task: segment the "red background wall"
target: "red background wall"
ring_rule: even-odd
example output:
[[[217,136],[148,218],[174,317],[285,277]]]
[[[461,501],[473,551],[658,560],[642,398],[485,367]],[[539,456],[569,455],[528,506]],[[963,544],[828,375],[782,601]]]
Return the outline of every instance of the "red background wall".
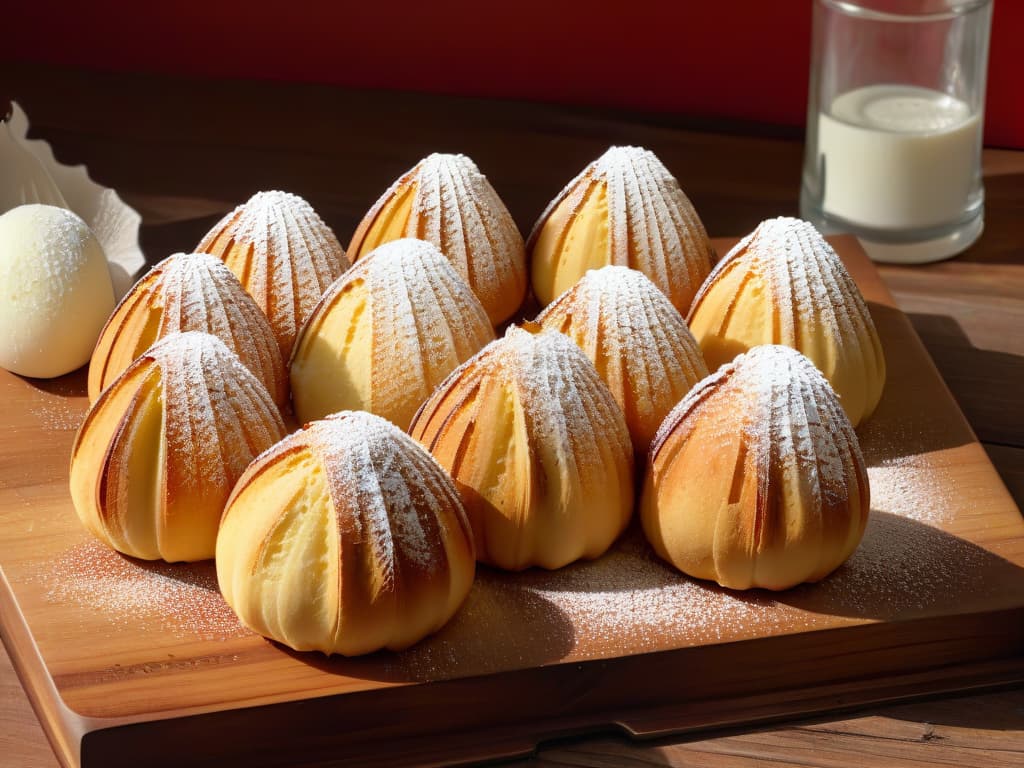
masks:
[[[22,0],[7,9],[0,58],[104,69],[150,71],[209,76],[313,81],[360,87],[392,88],[633,108],[700,116],[742,119],[797,126],[805,121],[811,0],[621,0],[609,4],[579,0],[519,0],[508,4],[486,0],[398,0],[354,3],[325,0],[181,0],[159,4],[142,0],[99,0],[61,4]],[[985,135],[988,145],[1024,147],[1024,0],[995,0]]]

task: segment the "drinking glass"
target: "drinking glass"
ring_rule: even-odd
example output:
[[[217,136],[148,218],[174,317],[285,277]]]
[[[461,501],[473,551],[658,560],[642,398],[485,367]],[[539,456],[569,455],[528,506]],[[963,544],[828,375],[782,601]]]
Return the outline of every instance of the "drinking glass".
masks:
[[[858,236],[870,256],[877,261],[918,264],[950,257],[968,248],[982,233],[984,200],[980,161],[992,1],[986,0],[815,0],[806,143],[801,195],[801,215],[826,233],[849,232]]]

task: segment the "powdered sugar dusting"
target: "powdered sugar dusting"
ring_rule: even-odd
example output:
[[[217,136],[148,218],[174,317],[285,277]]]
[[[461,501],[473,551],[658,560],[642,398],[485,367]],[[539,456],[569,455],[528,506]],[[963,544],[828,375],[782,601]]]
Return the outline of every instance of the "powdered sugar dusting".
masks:
[[[250,634],[239,622],[219,593],[215,569],[212,561],[184,564],[170,564],[159,561],[149,562],[126,557],[96,541],[89,541],[71,548],[33,573],[32,578],[45,586],[47,600],[57,603],[72,604],[104,617],[113,630],[144,628],[166,632],[181,640],[199,639],[221,641]]]
[[[358,280],[365,281],[370,299],[370,320],[373,331],[373,399],[383,403],[406,402],[408,414],[405,427],[418,406],[451,371],[473,355],[495,337],[484,308],[447,259],[432,244],[419,240],[401,239],[382,245],[356,265],[331,294]]]
[[[960,492],[950,473],[922,456],[908,456],[887,461],[880,466],[868,468],[871,485],[872,509],[889,513],[928,524],[937,525],[952,522],[961,499]]]
[[[832,247],[810,223],[794,218],[782,217],[763,221],[754,232],[742,240],[716,266],[693,301],[688,320],[707,349],[708,338],[728,339],[732,347],[765,343],[763,338],[752,339],[749,324],[754,317],[770,330],[771,343],[794,347],[810,357],[832,381],[855,424],[872,411],[880,396],[885,376],[884,358],[873,320],[857,287]],[[705,307],[705,301],[716,291],[732,291],[718,296]],[[732,317],[742,317],[741,323],[732,325]],[[734,272],[741,276],[737,279],[728,279]],[[748,308],[737,314],[737,307]]]
[[[621,459],[632,451],[628,432],[621,412],[593,366],[573,343],[562,334],[546,331],[535,335],[514,327],[508,330],[502,342],[496,343],[500,350],[499,358],[505,374],[516,382],[530,430],[539,443],[549,446],[560,455],[566,471],[583,485],[606,482],[607,467],[616,465],[607,452]]]
[[[36,419],[41,429],[47,431],[77,431],[81,425],[85,411],[83,409],[84,404],[82,400],[63,397],[51,397],[38,400],[28,406],[27,412]]]
[[[342,247],[333,233],[305,200],[296,195],[279,191],[268,191],[258,193],[228,214],[203,238],[195,250],[221,257],[268,317],[276,335],[283,357],[289,356],[297,332],[329,285],[349,266]]]
[[[656,558],[639,535],[629,536],[604,558],[550,573],[530,572],[525,579],[527,589],[549,601],[567,615],[574,626],[587,628],[578,635],[574,651],[580,653],[633,654],[638,646],[648,650],[694,643],[718,642],[741,636],[754,624],[763,631],[781,628],[773,599],[762,593],[738,593],[687,578]]]
[[[698,345],[680,315],[661,291],[642,272],[622,266],[609,266],[588,272],[581,280],[546,308],[536,319],[544,328],[564,332],[579,345],[594,364],[624,411],[631,426],[635,447],[644,452],[667,412],[708,372]]]
[[[208,254],[190,254],[178,253],[169,257],[155,266],[127,295],[112,317],[121,319],[117,324],[108,324],[98,345],[99,350],[106,348],[106,360],[94,360],[93,365],[103,365],[101,389],[106,387],[126,368],[137,352],[145,319],[154,307],[159,308],[160,318],[155,340],[177,333],[195,331],[207,332],[221,340],[264,385],[280,407],[287,403],[288,385],[284,364],[269,321],[232,273],[220,259]]]
[[[312,423],[291,439],[308,442],[321,454],[335,508],[338,512],[352,517],[353,527],[370,543],[386,586],[393,580],[400,561],[427,575],[446,568],[444,546],[439,532],[452,533],[445,522],[452,508],[463,514],[455,490],[443,469],[414,441],[388,421],[364,412],[346,411]]]
[[[471,159],[463,155],[434,153],[425,158],[392,186],[375,206],[375,210],[409,184],[415,184],[415,195],[404,233],[406,237],[426,240],[439,248],[484,306],[492,324],[504,321],[517,309],[526,292],[526,258],[523,240],[509,212],[493,188]]]
[[[530,237],[531,247],[555,207],[565,201],[574,213],[587,201],[593,184],[605,184],[607,191],[609,238],[608,264],[632,267],[646,274],[657,287],[665,293],[680,312],[686,312],[696,292],[710,271],[714,254],[704,226],[675,178],[653,153],[643,148],[626,146],[610,148],[567,185],[540,217]]]
[[[866,486],[865,465],[855,433],[828,382],[807,358],[789,347],[767,345],[753,348],[700,383],[669,414],[656,436],[652,449],[655,454],[678,428],[692,429],[684,424],[695,411],[701,411],[704,419],[701,438],[713,445],[715,428],[726,438],[740,425],[758,464],[793,461],[809,479],[816,495],[835,501],[849,498],[848,479],[855,476],[863,477]]]
[[[42,302],[45,306],[31,307],[40,317],[57,314],[63,306],[67,295],[74,287],[91,253],[103,255],[102,248],[84,221],[70,210],[47,205],[27,204],[5,214],[5,223],[17,221],[18,232],[29,233],[32,241],[25,243],[25,253],[37,253],[38,257],[31,265],[34,280],[52,287],[48,290],[18,291],[13,294],[11,285],[5,285],[5,300],[25,307]],[[24,280],[16,280],[14,284],[21,284]]]
[[[997,569],[1011,566],[978,546],[907,517],[874,510],[860,545],[847,562],[820,584],[802,586],[784,594],[787,603],[821,612],[855,617],[884,619],[909,616],[941,606],[967,605],[974,598],[992,595],[1000,580],[992,576]]]
[[[154,361],[161,371],[164,391],[165,431],[169,453],[176,458],[167,467],[189,488],[231,487],[255,455],[282,438],[286,432],[281,416],[263,385],[219,339],[206,333],[188,332],[168,336],[149,349],[145,357]]]

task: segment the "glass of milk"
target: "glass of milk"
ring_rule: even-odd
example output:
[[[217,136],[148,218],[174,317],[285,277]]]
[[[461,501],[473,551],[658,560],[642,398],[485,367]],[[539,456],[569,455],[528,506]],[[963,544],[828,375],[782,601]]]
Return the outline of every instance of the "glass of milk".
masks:
[[[801,215],[828,233],[849,232],[858,236],[870,256],[878,262],[921,263],[948,258],[965,250],[980,236],[983,226],[983,191],[980,166],[985,92],[992,0],[815,0],[806,146],[801,195]]]

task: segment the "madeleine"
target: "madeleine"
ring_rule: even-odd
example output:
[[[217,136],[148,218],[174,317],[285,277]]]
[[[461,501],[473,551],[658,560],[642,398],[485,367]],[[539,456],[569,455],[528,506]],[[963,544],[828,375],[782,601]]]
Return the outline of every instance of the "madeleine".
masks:
[[[246,470],[229,500],[217,541],[216,560],[219,585],[224,598],[248,628],[296,649],[357,656],[383,648],[402,650],[443,626],[465,600],[474,579],[475,564],[472,535],[457,492],[446,473],[421,446],[385,420],[367,413],[344,412],[310,424],[264,453]]]
[[[381,416],[406,430],[419,406],[450,372],[494,339],[494,331],[480,302],[436,247],[420,240],[402,239],[381,245],[336,281],[314,309],[297,342],[290,365],[294,407],[299,421],[311,421],[341,410],[364,410]]]
[[[155,342],[171,334],[192,331],[209,333],[221,340],[264,385],[280,408],[288,403],[288,378],[270,323],[230,270],[217,258],[208,254],[180,254],[171,256],[159,263],[138,281],[118,305],[102,330],[90,361],[88,383],[90,404],[135,360]]]
[[[90,533],[126,555],[148,560],[191,561],[213,557],[218,526],[226,502],[236,481],[255,456],[285,436],[285,427],[273,400],[260,382],[221,341],[205,333],[191,332],[170,335],[152,346],[101,394],[86,416],[73,446],[70,470],[70,494],[79,517]]]
[[[498,325],[511,317],[525,300],[528,282],[523,239],[508,210],[486,178],[468,156],[455,154],[430,154],[395,182],[372,207],[359,225],[349,245],[349,256],[355,263],[386,242],[401,238],[415,238],[431,242],[445,255],[482,303],[493,325]]]
[[[693,302],[688,321],[711,371],[734,358],[738,354],[756,345],[779,344],[795,348],[809,358],[829,380],[851,422],[856,426],[873,413],[884,389],[886,368],[881,341],[859,290],[834,250],[810,222],[784,217],[764,221],[726,255],[710,275]]]
[[[644,455],[666,415],[708,371],[699,347],[682,318],[662,292],[643,273],[624,267],[610,266],[587,272],[581,280],[546,308],[535,320],[544,328],[561,332],[573,340],[593,363],[624,413],[636,453]]]
[[[854,430],[827,381],[806,357],[786,346],[758,346],[699,383],[669,415],[653,442],[640,508],[644,531],[657,554],[686,574],[734,589],[762,588],[780,590],[824,578],[843,563],[858,546],[865,528],[870,506],[868,476]]]
[[[595,558],[604,553],[629,522],[633,505],[633,451],[623,414],[592,364],[575,344],[560,333],[544,331],[536,335],[515,327],[454,371],[419,410],[409,433],[427,447],[454,479],[472,524],[478,560],[510,571],[536,566],[555,569],[582,558]]]
[[[279,191],[265,191],[256,194],[222,218],[202,239],[195,250],[215,255],[224,261],[267,316],[274,331],[283,359],[288,360],[297,333],[328,286],[350,266],[345,253],[334,234],[306,200],[296,195]]]
[[[609,265],[626,266],[644,273],[670,300],[679,312],[685,315],[696,292],[711,269],[714,252],[706,232],[693,207],[676,180],[652,152],[638,147],[612,147],[577,176],[549,205],[535,225],[529,240],[533,291],[541,306],[547,305],[591,270]]]

